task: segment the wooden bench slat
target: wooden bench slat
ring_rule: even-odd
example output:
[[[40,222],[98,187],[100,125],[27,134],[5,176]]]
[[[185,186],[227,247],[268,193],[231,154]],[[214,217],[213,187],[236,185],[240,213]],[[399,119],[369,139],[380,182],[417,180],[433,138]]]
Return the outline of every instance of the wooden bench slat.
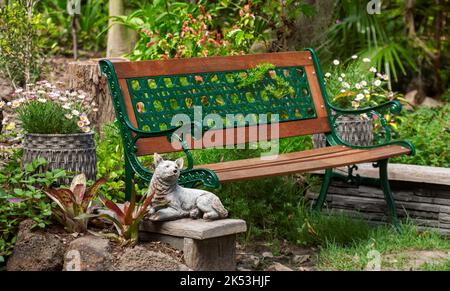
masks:
[[[299,136],[318,133],[323,133],[331,131],[328,120],[325,116],[320,118],[296,121],[291,121],[279,123],[279,135],[274,138],[282,138]],[[173,152],[178,150],[174,149],[172,145],[164,135],[163,137],[144,138],[137,141],[137,155],[141,156],[152,154],[156,152],[161,153]],[[223,146],[240,144],[236,142],[238,136],[243,137],[244,143],[247,143],[257,141],[261,141],[258,136],[252,136],[248,133],[254,129],[254,125],[249,127],[231,128],[223,130],[212,130],[208,131],[208,134],[214,134],[218,136],[222,135],[223,142]],[[190,149],[208,148],[203,144],[200,146],[196,145],[196,141],[192,139],[190,135],[186,135],[185,138]],[[272,136],[270,125],[267,128],[267,136],[270,137]],[[235,136],[234,140],[227,140],[227,136]]]
[[[244,180],[298,173],[315,170],[338,167],[353,164],[380,160],[404,154],[408,154],[410,150],[400,146],[392,145],[379,148],[363,150],[339,146],[331,147],[325,152],[321,149],[307,151],[296,153],[280,155],[277,159],[270,161],[258,159],[253,159],[233,161],[221,163],[197,166],[200,168],[207,168],[213,170],[218,176],[220,182],[228,182],[240,180]],[[313,156],[313,152],[320,151],[321,152]]]
[[[118,79],[127,78],[160,76],[163,75],[172,75],[198,73],[228,71],[245,70],[256,67],[259,64],[264,62],[273,64],[278,67],[291,66],[301,66],[312,65],[311,53],[306,51],[294,52],[267,53],[237,56],[227,56],[203,57],[184,59],[155,60],[149,61],[127,62],[113,62]]]
[[[332,147],[327,147],[321,148],[283,154],[279,155],[275,160],[261,160],[261,158],[253,158],[242,160],[236,160],[223,162],[215,164],[207,165],[199,166],[200,167],[205,167],[209,168],[213,165],[213,170],[219,172],[224,170],[241,169],[244,165],[248,165],[248,167],[254,166],[259,167],[267,165],[273,165],[278,164],[291,163],[295,161],[299,161],[305,159],[319,159],[325,155],[344,153],[343,152],[352,150],[351,148],[340,146],[334,146]]]

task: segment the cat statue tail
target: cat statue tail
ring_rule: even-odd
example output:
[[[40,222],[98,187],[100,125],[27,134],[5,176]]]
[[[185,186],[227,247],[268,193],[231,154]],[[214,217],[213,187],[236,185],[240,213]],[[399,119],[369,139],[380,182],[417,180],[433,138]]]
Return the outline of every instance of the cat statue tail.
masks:
[[[212,200],[212,201],[211,205],[214,210],[216,210],[220,217],[221,218],[225,218],[228,216],[228,212],[223,205],[220,200],[216,195]]]

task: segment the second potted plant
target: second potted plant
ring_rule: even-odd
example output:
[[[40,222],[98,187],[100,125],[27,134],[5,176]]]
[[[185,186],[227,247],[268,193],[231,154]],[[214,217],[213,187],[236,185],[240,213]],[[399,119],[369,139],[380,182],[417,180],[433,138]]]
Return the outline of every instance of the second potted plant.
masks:
[[[343,64],[338,60],[334,60],[332,66],[331,70],[324,75],[324,79],[328,93],[330,97],[330,101],[334,106],[345,109],[354,109],[375,106],[393,99],[397,99],[401,101],[405,101],[386,88],[389,78],[386,74],[379,73],[375,67],[371,65],[372,61],[368,58],[360,58],[354,54],[351,59]],[[369,146],[374,144],[379,126],[374,120],[377,116],[370,116],[364,114],[359,116],[351,115],[345,116],[339,116],[336,120],[336,131],[342,140],[353,145],[364,146]],[[324,134],[316,134],[312,136],[314,148],[325,147],[326,141]],[[396,122],[390,116],[386,118],[390,123],[391,127],[396,128]]]

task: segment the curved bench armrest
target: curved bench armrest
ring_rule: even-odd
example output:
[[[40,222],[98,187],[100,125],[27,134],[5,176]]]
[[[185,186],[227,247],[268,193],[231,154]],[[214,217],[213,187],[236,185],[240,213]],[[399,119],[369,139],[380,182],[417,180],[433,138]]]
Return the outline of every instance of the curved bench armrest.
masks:
[[[396,100],[392,100],[376,106],[357,109],[343,109],[330,104],[327,105],[334,111],[340,114],[340,115],[345,114],[350,114],[357,115],[366,113],[370,113],[374,111],[377,112],[382,112],[388,109],[390,109],[391,114],[398,114],[402,111],[402,106],[400,102]]]
[[[368,149],[380,147],[388,145],[399,145],[409,149],[410,151],[410,155],[415,155],[415,147],[411,142],[403,140],[391,141],[391,129],[384,115],[387,111],[397,116],[401,111],[402,107],[401,103],[396,100],[392,100],[385,103],[373,107],[369,107],[358,109],[343,109],[328,103],[329,108],[335,112],[334,116],[330,117],[330,121],[332,129],[332,133],[327,135],[327,141],[332,145],[343,145],[354,148],[363,149]],[[368,115],[368,118],[379,120],[380,124],[384,131],[384,141],[378,144],[369,146],[359,146],[350,144],[341,139],[341,137],[336,134],[335,125],[336,121],[340,116],[347,115],[361,115],[364,114]]]

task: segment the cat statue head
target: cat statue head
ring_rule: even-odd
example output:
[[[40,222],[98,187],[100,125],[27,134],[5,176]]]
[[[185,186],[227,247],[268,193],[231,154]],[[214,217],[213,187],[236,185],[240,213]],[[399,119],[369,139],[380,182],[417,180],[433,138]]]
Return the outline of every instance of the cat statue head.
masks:
[[[155,176],[163,181],[171,184],[176,183],[180,175],[180,172],[183,166],[184,161],[183,158],[179,158],[175,161],[165,160],[157,153],[154,153],[154,169],[155,167],[154,174]]]

